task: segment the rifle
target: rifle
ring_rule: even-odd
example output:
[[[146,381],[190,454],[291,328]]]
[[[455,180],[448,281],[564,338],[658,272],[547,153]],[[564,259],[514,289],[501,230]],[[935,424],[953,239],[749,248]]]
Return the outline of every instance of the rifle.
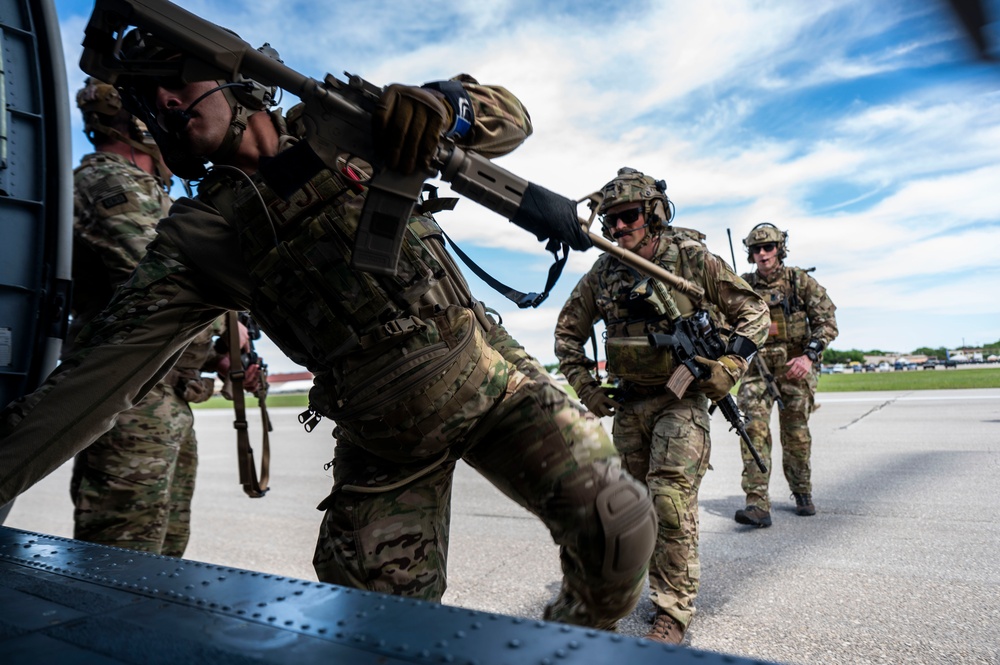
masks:
[[[352,253],[352,267],[381,274],[395,274],[402,235],[414,203],[418,201],[425,180],[438,174],[455,192],[507,218],[516,225],[535,234],[540,241],[556,240],[580,252],[596,245],[619,260],[670,285],[698,302],[704,295],[702,287],[677,276],[589,230],[590,222],[577,216],[577,203],[521,178],[474,153],[464,151],[449,140],[442,140],[432,161],[432,170],[406,176],[380,168],[372,139],[371,115],[382,89],[351,73],[345,83],[329,73],[319,82],[284,65],[267,45],[257,50],[231,32],[163,0],[97,0],[84,36],[81,70],[112,85],[121,77],[177,77],[186,82],[212,80],[280,87],[303,100],[307,132],[304,142],[314,157],[335,171],[357,159],[372,165],[373,176],[363,184],[369,189]],[[178,57],[163,61],[134,61],[123,57],[121,43],[129,26],[147,31],[179,52]]]
[[[145,78],[173,77],[187,83],[209,80],[282,88],[304,101],[304,122],[308,128],[300,158],[335,171],[358,161],[372,165],[372,177],[362,183],[368,191],[352,253],[352,268],[388,275],[395,274],[403,232],[426,180],[438,173],[456,192],[500,214],[544,240],[555,238],[579,251],[592,246],[577,217],[575,202],[553,193],[492,164],[488,159],[463,150],[445,138],[438,146],[429,171],[405,175],[382,168],[373,141],[371,117],[383,90],[351,73],[345,82],[328,73],[322,82],[303,75],[273,57],[274,51],[267,44],[257,51],[236,35],[164,0],[97,0],[85,32],[81,68],[87,73],[109,83]],[[158,40],[179,52],[176,58],[152,61],[129,60],[121,49],[124,36],[130,26],[150,33]],[[290,182],[284,191],[292,192],[303,183]]]
[[[716,327],[712,323],[707,311],[700,309],[687,319],[681,318],[675,306],[667,309],[672,316],[673,332],[669,334],[653,333],[648,335],[649,345],[658,348],[667,348],[671,350],[678,365],[667,384],[667,388],[680,400],[693,380],[705,380],[710,374],[709,369],[696,361],[695,355],[715,360],[725,354],[725,346]],[[767,468],[753,444],[746,430],[743,417],[731,394],[715,403],[730,425],[732,430],[736,430],[761,472],[768,473]]]
[[[778,389],[773,375],[770,371],[766,363],[758,353],[754,357],[753,363],[764,380],[766,389],[778,406],[779,410],[784,410],[784,404],[779,389]],[[731,233],[731,229],[727,228],[727,234],[733,262],[734,272],[736,263]]]

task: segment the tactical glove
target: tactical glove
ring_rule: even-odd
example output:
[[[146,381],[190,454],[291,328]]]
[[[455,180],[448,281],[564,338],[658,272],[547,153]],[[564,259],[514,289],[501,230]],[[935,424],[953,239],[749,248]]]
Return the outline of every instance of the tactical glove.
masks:
[[[717,360],[713,360],[699,356],[695,356],[695,361],[704,366],[710,371],[710,375],[697,384],[697,388],[713,402],[717,402],[726,397],[747,368],[747,361],[740,356],[730,355],[724,355]]]
[[[596,383],[592,383],[583,387],[578,393],[580,399],[590,412],[600,417],[606,417],[613,416],[619,404],[610,397],[600,385]]]
[[[427,169],[441,139],[444,130],[451,127],[453,120],[449,106],[435,93],[419,87],[394,84],[385,89],[372,115],[375,147],[387,168],[408,175],[419,169]]]

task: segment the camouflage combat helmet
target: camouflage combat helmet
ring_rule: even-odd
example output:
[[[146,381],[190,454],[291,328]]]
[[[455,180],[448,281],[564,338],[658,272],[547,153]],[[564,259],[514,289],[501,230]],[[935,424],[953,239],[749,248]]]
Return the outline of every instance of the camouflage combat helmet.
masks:
[[[162,66],[155,73],[144,73],[140,64],[128,73],[119,77],[117,84],[123,103],[127,109],[147,123],[157,143],[163,151],[165,163],[182,178],[195,179],[205,176],[205,163],[226,158],[235,153],[239,146],[250,116],[260,111],[270,109],[275,103],[276,87],[264,85],[246,77],[240,82],[215,81],[219,86],[202,96],[217,92],[223,93],[232,113],[229,129],[217,151],[209,156],[192,156],[185,151],[180,135],[188,119],[184,112],[160,113],[155,107],[153,96],[157,87],[163,83]],[[127,60],[138,63],[169,62],[179,53],[151,34],[137,28],[128,32],[122,40],[121,56]],[[258,50],[280,61],[277,52],[266,44]],[[183,85],[192,81],[182,80],[178,73],[169,85]],[[189,107],[200,102],[198,98]]]
[[[129,122],[129,139],[141,140],[142,132],[134,117],[127,113],[123,114],[123,105],[118,90],[113,86],[89,76],[84,82],[84,86],[77,92],[76,103],[82,114],[84,123],[84,131],[91,143],[96,145],[109,139],[121,140],[122,135],[114,126],[121,126],[127,115]]]
[[[125,108],[118,89],[93,77],[88,77],[76,96],[77,107],[83,112],[84,130],[90,141],[100,150],[103,145],[115,141],[127,144],[134,151],[145,153],[153,158],[153,174],[165,190],[169,190],[171,183],[171,173],[164,167],[159,148],[144,123]]]
[[[753,246],[769,243],[775,243],[778,250],[778,259],[783,260],[787,254],[787,232],[779,230],[773,223],[765,222],[756,225],[743,241],[748,253],[748,263],[754,264],[753,254],[751,250]]]
[[[600,192],[601,200],[597,212],[603,216],[609,209],[623,203],[633,202],[642,203],[643,213],[649,227],[651,236],[660,233],[673,217],[673,205],[666,194],[667,185],[664,180],[656,180],[635,169],[628,167],[622,167],[615,178],[602,187]],[[602,224],[604,236],[609,237],[609,230]]]

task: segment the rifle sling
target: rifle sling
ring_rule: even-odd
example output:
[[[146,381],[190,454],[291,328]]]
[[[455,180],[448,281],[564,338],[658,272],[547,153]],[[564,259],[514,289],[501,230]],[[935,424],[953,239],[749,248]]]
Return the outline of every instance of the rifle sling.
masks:
[[[492,288],[522,309],[538,307],[547,297],[557,281],[568,258],[569,245],[561,244],[555,240],[549,240],[545,249],[553,254],[555,262],[550,266],[546,284],[542,293],[531,292],[526,294],[503,284],[484,270],[462,251],[448,235],[442,229],[442,234],[458,256],[472,271]],[[559,256],[560,248],[563,255]]]
[[[269,435],[270,423],[266,408],[264,396],[258,395],[263,425],[261,471],[259,481],[257,476],[252,449],[249,438],[244,395],[244,381],[245,371],[242,363],[237,314],[233,311],[228,311],[226,324],[230,359],[230,370],[229,377],[232,383],[232,388],[235,416],[233,426],[237,433],[237,446],[239,477],[245,493],[251,498],[259,498],[264,496],[268,490],[269,472]]]

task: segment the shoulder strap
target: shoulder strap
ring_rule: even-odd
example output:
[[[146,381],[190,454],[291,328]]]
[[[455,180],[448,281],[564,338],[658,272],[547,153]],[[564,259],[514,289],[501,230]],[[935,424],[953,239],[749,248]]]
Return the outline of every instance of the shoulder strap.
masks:
[[[520,308],[537,307],[546,299],[559,278],[568,257],[569,248],[567,244],[561,243],[554,239],[550,239],[546,246],[546,250],[551,252],[555,258],[555,262],[549,269],[547,281],[543,293],[530,292],[526,294],[503,284],[498,280],[487,273],[462,251],[448,235],[442,229],[442,234],[462,261],[479,277],[496,291],[516,304]],[[558,253],[561,249],[564,255],[560,258]]]
[[[251,498],[259,498],[264,496],[268,490],[269,472],[269,440],[268,433],[272,428],[266,408],[266,375],[261,376],[261,388],[257,395],[261,410],[263,428],[261,470],[260,479],[258,479],[248,432],[243,386],[245,373],[241,356],[237,313],[229,310],[226,315],[227,338],[230,357],[230,368],[229,377],[231,381],[235,414],[234,427],[237,433],[239,478],[245,493]],[[267,372],[262,368],[262,373]]]

